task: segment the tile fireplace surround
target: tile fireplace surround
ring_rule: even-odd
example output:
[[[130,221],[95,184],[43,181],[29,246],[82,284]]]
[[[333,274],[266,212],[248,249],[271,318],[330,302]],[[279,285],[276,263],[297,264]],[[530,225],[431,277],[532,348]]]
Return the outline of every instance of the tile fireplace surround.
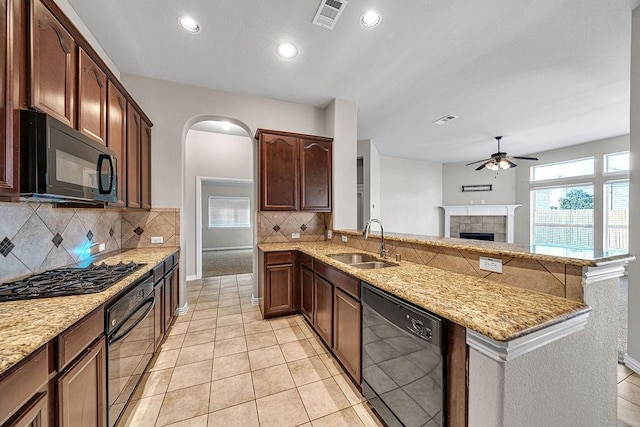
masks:
[[[494,241],[514,243],[514,219],[515,209],[522,205],[453,205],[451,206],[441,206],[445,212],[444,237],[458,238],[462,232],[494,233]]]

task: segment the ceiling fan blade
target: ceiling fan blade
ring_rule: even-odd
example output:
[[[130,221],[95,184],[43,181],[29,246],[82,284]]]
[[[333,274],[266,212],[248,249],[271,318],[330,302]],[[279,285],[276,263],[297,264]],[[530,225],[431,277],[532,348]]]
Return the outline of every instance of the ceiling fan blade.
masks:
[[[510,156],[510,158],[515,159],[530,160],[534,161],[538,161],[539,159],[535,157],[531,157],[515,156]]]
[[[486,163],[483,163],[483,164],[475,169],[477,171],[481,170],[486,167]]]
[[[469,163],[464,166],[468,166],[473,164],[476,164],[482,162],[486,162],[492,159],[484,159],[486,160],[482,160]]]
[[[508,162],[511,169],[512,168],[513,168],[517,166],[517,164],[516,164],[509,159],[507,158],[503,159]]]

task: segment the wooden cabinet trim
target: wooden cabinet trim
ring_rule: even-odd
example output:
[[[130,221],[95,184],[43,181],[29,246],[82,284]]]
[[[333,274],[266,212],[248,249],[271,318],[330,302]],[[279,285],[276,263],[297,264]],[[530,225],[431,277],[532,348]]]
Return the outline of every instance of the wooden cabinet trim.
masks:
[[[314,259],[312,256],[299,252],[299,260],[301,265],[306,267],[312,270],[314,269]]]
[[[264,129],[258,128],[254,138],[258,141],[262,134],[275,135],[311,140],[326,142],[333,142],[333,138],[314,135],[303,134],[284,131]]]
[[[355,298],[360,300],[360,284],[359,280],[348,275],[326,264],[316,260],[315,265],[315,271],[330,282]]]
[[[78,94],[78,130],[98,142],[107,145],[107,105],[108,101],[107,86],[107,79],[106,75],[86,53],[83,49],[79,49]],[[94,82],[97,86],[99,99],[86,99],[91,95],[95,95],[95,93],[87,92],[91,87]],[[91,123],[89,118],[96,115],[96,111],[90,111],[96,107],[100,110],[97,111],[97,123]]]
[[[125,98],[113,83],[112,81],[107,81],[107,146],[116,153],[117,162],[118,192],[118,201],[113,205],[122,207],[126,205],[127,195],[126,176],[127,132],[127,102]]]
[[[451,322],[447,322],[447,362],[446,385],[447,383],[446,410],[447,426],[456,427],[466,427],[468,415],[468,397],[467,393],[468,379],[468,347],[466,343],[466,329],[462,326]]]
[[[85,317],[70,328],[61,333],[58,337],[58,371],[60,371],[74,359],[99,337],[104,334],[104,309],[101,307]]]
[[[4,20],[6,38],[4,42],[5,55],[4,62],[4,81],[0,80],[4,96],[0,100],[5,106],[5,115],[0,120],[4,120],[4,131],[2,137],[4,141],[0,143],[0,196],[10,198],[17,198],[19,191],[19,119],[19,113],[14,102],[14,77],[18,74],[14,74],[14,44],[19,37],[14,38],[15,27],[20,28],[14,21],[16,18],[14,14],[14,1],[5,1],[5,8],[6,14],[0,18]]]
[[[293,263],[294,259],[294,251],[287,251],[285,252],[270,252],[265,254],[265,265],[269,266],[272,265],[285,264],[289,264]]]
[[[16,369],[9,374],[3,377],[0,383],[0,418],[0,423],[4,423],[8,419],[16,415],[23,405],[27,402],[39,391],[41,391],[48,381],[49,362],[48,355],[48,348],[46,345],[35,352],[23,363]]]

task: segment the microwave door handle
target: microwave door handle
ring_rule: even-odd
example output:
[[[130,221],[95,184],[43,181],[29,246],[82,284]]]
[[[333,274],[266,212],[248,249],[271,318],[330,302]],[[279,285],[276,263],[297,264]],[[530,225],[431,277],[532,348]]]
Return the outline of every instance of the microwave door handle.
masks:
[[[112,160],[110,154],[100,154],[98,159],[97,168],[98,178],[99,194],[110,194],[112,190],[114,178],[114,169]],[[107,160],[109,165],[109,187],[105,190],[102,184],[102,174],[101,176],[102,165],[105,160]]]
[[[109,340],[109,345],[114,344],[119,341],[125,337],[140,323],[144,320],[149,312],[154,308],[155,304],[155,298],[153,296],[141,304],[140,308],[149,303],[149,305],[144,312],[136,321],[133,325],[129,326],[125,331],[118,335],[119,329],[118,327],[113,331]]]

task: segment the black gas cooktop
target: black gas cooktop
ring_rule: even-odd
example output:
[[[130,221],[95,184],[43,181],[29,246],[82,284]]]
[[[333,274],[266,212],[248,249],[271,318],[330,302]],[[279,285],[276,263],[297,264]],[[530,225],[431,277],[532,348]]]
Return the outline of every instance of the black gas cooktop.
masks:
[[[85,268],[64,268],[52,270],[30,276],[26,278],[8,283],[0,284],[0,302],[18,300],[96,293],[103,291],[137,270],[145,264],[138,264],[131,262],[126,264],[120,263],[112,265],[102,264],[96,265],[92,264]]]

